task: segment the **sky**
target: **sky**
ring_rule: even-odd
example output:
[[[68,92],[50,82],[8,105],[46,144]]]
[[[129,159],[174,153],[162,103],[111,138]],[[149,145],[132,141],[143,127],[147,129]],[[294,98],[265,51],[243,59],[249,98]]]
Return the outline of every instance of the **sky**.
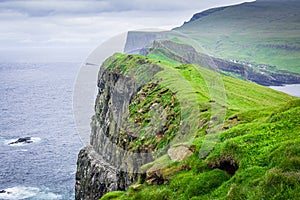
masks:
[[[127,31],[140,29],[155,28],[168,30],[182,25],[184,21],[188,21],[195,13],[214,7],[237,4],[244,2],[240,0],[0,0],[0,62],[84,62],[90,52],[103,42],[116,35]]]

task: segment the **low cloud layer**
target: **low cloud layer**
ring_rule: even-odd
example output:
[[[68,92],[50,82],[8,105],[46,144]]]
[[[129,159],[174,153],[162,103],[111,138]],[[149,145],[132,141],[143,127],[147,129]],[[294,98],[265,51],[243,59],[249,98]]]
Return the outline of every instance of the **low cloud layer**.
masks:
[[[155,0],[133,0],[129,1],[119,0],[80,0],[60,1],[54,0],[50,1],[44,0],[1,0],[0,5],[0,60],[5,61],[43,61],[52,60],[67,61],[77,59],[76,61],[82,61],[90,51],[105,40],[119,33],[131,30],[147,28],[153,28],[170,29],[180,25],[191,17],[195,13],[212,7],[244,2],[239,0],[188,0],[184,1],[178,0],[169,1]]]
[[[171,11],[169,10],[178,11],[189,10],[192,8],[196,8],[211,7],[216,5],[236,3],[241,1],[231,0],[188,0],[184,1],[180,0],[165,1],[159,0],[132,0],[128,1],[120,0],[66,0],[63,1],[59,0],[53,0],[49,1],[45,0],[5,0],[0,2],[0,10],[12,10],[31,16],[47,16],[63,14],[64,15],[92,14],[97,14],[107,12],[120,12],[142,10],[148,12]]]

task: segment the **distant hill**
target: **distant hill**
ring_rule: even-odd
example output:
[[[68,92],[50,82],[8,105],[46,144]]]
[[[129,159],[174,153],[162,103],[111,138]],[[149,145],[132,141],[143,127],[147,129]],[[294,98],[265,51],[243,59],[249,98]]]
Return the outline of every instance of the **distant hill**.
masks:
[[[187,24],[197,20],[203,17],[207,16],[216,12],[218,12],[223,10],[227,8],[228,7],[220,7],[218,8],[214,8],[198,13],[194,14],[192,18],[187,22],[184,22],[184,24]]]
[[[180,62],[198,64],[204,67],[209,68],[203,60],[210,59],[218,70],[223,74],[237,78],[254,82],[263,85],[275,85],[300,83],[300,15],[298,11],[300,10],[300,1],[288,0],[289,1],[277,0],[261,0],[259,1],[231,6],[210,9],[206,11],[194,14],[192,18],[181,26],[170,31],[160,32],[152,32],[134,31],[128,33],[125,49],[125,53],[146,55],[150,53],[151,56],[158,57],[162,54],[170,59],[176,60]],[[159,48],[154,46],[159,44]],[[155,51],[151,51],[154,47]]]
[[[232,77],[257,83],[261,85],[268,86],[273,85],[295,84],[300,83],[300,75],[295,74],[284,71],[277,70],[275,66],[259,65],[254,65],[247,62],[240,61],[234,60],[228,60],[217,58],[201,53],[197,52],[193,45],[182,43],[177,37],[177,42],[175,39],[171,40],[165,40],[161,39],[153,41],[151,45],[141,50],[141,54],[151,57],[163,60],[164,59],[173,60],[182,63],[189,64],[197,64],[203,67],[207,68],[212,69],[221,73]]]
[[[190,37],[200,44],[203,48],[204,53],[220,58],[228,60],[239,60],[256,64],[265,64],[275,66],[279,69],[286,70],[291,72],[300,73],[300,11],[300,1],[288,0],[290,1],[276,0],[259,0],[259,1],[232,6],[212,9],[194,15],[189,22],[184,23],[181,27],[175,28],[174,31],[177,31]]]

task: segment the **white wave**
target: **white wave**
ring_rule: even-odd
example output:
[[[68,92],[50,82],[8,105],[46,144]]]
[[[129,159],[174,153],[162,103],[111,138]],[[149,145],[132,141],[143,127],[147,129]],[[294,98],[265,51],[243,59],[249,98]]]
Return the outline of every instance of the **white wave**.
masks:
[[[10,150],[10,152],[28,152],[28,149],[16,149],[14,150]]]
[[[35,143],[37,143],[41,141],[41,138],[37,137],[31,137],[31,141]]]
[[[76,173],[76,171],[74,171],[69,174],[71,175],[75,175]]]
[[[4,189],[5,192],[4,193],[0,193],[0,199],[11,200],[19,199],[20,200],[29,198],[34,199],[49,200],[53,200],[62,199],[62,196],[48,191],[50,190],[48,189],[42,190],[38,188],[34,187],[16,186],[18,187],[15,187]]]
[[[10,143],[16,142],[19,138],[17,138],[6,140],[3,142],[7,145],[14,146],[23,146],[34,143],[37,143],[41,141],[41,138],[37,137],[31,137],[29,141],[31,143],[21,142],[13,144]]]

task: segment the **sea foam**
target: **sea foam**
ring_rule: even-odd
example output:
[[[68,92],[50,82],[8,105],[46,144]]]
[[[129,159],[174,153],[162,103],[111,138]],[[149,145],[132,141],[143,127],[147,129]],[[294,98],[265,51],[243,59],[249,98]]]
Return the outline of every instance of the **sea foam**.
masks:
[[[33,199],[54,200],[58,199],[62,199],[62,196],[51,192],[47,188],[43,190],[42,190],[39,188],[33,187],[18,186],[14,187],[5,189],[3,190],[6,192],[0,193],[0,199],[11,200],[20,199],[26,199],[28,198]]]

